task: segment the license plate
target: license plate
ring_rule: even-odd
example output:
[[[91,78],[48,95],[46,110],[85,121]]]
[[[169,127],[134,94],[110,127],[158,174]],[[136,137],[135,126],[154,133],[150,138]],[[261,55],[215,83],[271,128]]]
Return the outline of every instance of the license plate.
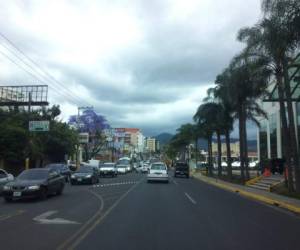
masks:
[[[82,178],[79,178],[76,180],[81,181],[82,181]]]
[[[14,192],[13,195],[15,197],[20,197],[21,196],[21,192]]]

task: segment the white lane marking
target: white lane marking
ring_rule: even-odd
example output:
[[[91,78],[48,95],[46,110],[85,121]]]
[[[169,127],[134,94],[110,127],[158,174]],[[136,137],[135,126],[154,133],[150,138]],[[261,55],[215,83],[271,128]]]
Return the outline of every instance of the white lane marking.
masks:
[[[58,212],[59,211],[48,211],[40,215],[32,219],[40,224],[81,224],[79,223],[74,221],[66,220],[61,218],[47,219],[47,217],[48,217]]]
[[[197,203],[188,193],[185,193],[186,197],[194,204],[198,204]]]
[[[177,185],[179,184],[174,180],[173,181],[175,185]]]
[[[108,187],[112,186],[125,185],[131,184],[135,184],[138,182],[133,181],[131,182],[126,182],[114,183],[110,183],[99,185],[93,186],[94,188],[99,187]]]

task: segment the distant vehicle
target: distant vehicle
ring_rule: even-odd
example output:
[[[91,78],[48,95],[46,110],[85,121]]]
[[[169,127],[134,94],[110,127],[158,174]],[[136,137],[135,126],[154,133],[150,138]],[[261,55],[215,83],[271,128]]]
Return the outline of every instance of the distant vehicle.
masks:
[[[221,162],[221,166],[223,167],[227,167],[227,162]]]
[[[235,161],[232,163],[232,167],[239,168],[240,168],[241,164],[240,161]]]
[[[4,185],[14,180],[14,176],[11,174],[7,173],[4,169],[0,169],[0,196],[2,193]]]
[[[158,162],[151,164],[151,166],[149,172],[147,176],[147,181],[149,182],[156,181],[169,182],[169,178],[168,174],[167,167],[163,162]]]
[[[86,163],[86,165],[98,167],[99,168],[102,162],[100,160],[92,159],[90,160]]]
[[[3,188],[3,193],[4,199],[8,202],[17,199],[38,197],[42,199],[46,199],[48,195],[53,194],[61,195],[63,191],[65,184],[64,177],[59,174],[55,171],[50,169],[40,168],[36,168],[34,169],[24,170],[15,180],[6,184]]]
[[[122,158],[121,158],[117,161],[116,166],[118,173],[123,174],[125,174],[131,170],[130,159],[126,157]]]
[[[112,162],[108,162],[106,163],[102,163],[104,164],[100,165],[100,176],[109,176],[113,177],[117,176],[117,169],[115,165],[116,164]]]
[[[252,168],[254,168],[258,166],[258,161],[253,161],[249,163],[249,167]]]
[[[81,167],[71,175],[71,183],[72,185],[79,184],[94,184],[99,183],[99,173],[97,169],[95,167],[91,166],[83,166]]]
[[[176,162],[175,165],[174,177],[182,176],[186,176],[184,177],[189,178],[189,167],[188,163],[184,162]]]
[[[68,182],[70,181],[71,171],[67,165],[63,163],[52,163],[47,165],[46,164],[45,168],[53,170],[57,172],[63,176],[65,177],[65,181]]]

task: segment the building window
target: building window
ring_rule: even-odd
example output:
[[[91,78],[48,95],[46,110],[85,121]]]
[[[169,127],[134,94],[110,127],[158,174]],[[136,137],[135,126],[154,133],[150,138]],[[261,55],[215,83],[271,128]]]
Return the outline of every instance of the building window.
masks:
[[[260,146],[259,144],[260,150],[260,160],[263,161],[267,159],[268,157],[268,153],[267,130],[267,120],[264,120],[260,123],[261,125],[259,132],[259,138]]]
[[[277,158],[277,114],[275,113],[271,115],[270,118],[269,123],[270,121],[270,138],[271,154],[271,158]]]

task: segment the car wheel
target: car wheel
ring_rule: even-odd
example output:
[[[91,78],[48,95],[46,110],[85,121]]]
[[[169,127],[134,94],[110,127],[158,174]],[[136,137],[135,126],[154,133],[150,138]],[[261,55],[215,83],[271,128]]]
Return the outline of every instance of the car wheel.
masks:
[[[175,179],[177,176],[175,173],[174,175]]]
[[[186,175],[186,178],[189,178],[189,175]]]
[[[47,197],[47,189],[44,187],[41,188],[40,198],[41,200],[45,200]]]
[[[75,185],[75,182],[71,180],[70,183],[71,185]]]
[[[55,194],[60,195],[63,193],[64,185],[62,184],[60,188],[57,192],[57,193]]]
[[[4,197],[5,201],[8,202],[12,202],[12,198],[10,197]]]

